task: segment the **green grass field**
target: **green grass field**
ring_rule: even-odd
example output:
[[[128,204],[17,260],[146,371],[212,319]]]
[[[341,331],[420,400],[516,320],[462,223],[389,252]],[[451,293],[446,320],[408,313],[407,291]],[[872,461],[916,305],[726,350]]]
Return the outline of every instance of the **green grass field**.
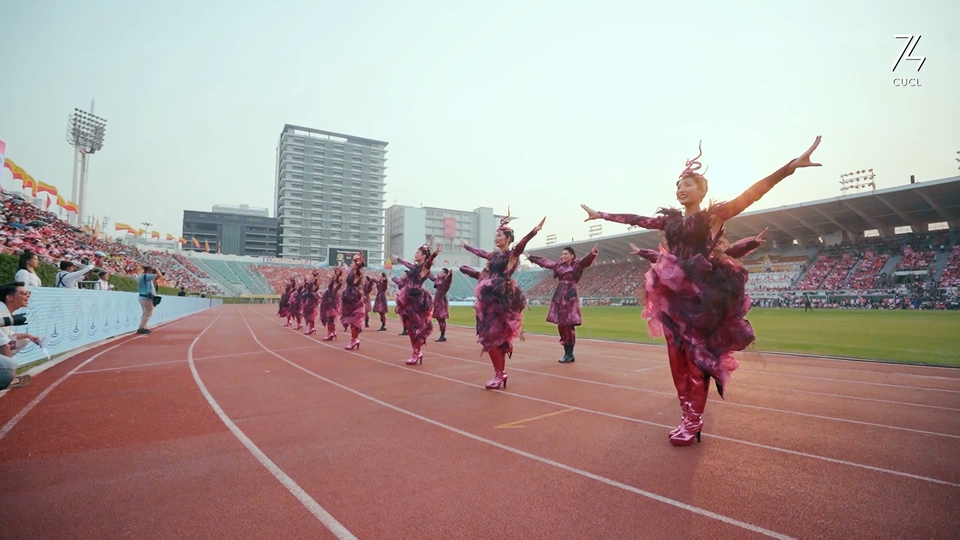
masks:
[[[784,352],[960,367],[960,311],[817,310],[805,313],[800,309],[774,309],[754,308],[747,315],[757,334],[756,349],[768,352]],[[577,329],[578,337],[645,343],[664,343],[662,338],[650,339],[639,307],[583,307],[584,325]],[[533,306],[524,313],[524,329],[526,333],[556,335],[556,326],[545,322],[547,306]],[[450,307],[450,324],[473,326],[475,322],[473,307]]]

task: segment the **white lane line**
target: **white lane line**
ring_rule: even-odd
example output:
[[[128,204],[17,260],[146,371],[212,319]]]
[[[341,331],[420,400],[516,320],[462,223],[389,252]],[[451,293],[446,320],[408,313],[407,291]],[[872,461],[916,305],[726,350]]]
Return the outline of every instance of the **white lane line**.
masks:
[[[193,355],[194,346],[219,317],[214,321],[195,338],[188,348],[188,360],[191,372],[201,392],[211,407],[225,425],[253,456],[262,465],[310,512],[340,540],[356,540],[355,536],[340,523],[273,462],[232,422],[209,392],[197,372]]]
[[[385,402],[333,381],[302,367],[271,350],[261,343],[245,318],[241,313],[253,339],[266,351],[292,366],[316,378],[382,406],[479,442],[570,472],[650,499],[766,536],[779,539],[790,539],[791,537],[720,514],[647,491],[592,473],[527,452],[459,429]]]
[[[935,478],[859,463],[759,443],[713,434],[712,438],[753,447],[852,467],[959,488],[960,483],[951,482]],[[601,416],[657,427],[672,429],[677,426],[663,424],[631,417],[600,411],[512,392],[498,392],[498,395],[510,396],[576,410]],[[385,361],[356,352],[351,352],[351,354],[391,367],[464,385],[476,388],[482,388],[482,386],[430,372],[412,369],[403,365]],[[303,336],[331,349],[336,347],[319,341],[311,336]],[[380,340],[375,343],[387,344]]]

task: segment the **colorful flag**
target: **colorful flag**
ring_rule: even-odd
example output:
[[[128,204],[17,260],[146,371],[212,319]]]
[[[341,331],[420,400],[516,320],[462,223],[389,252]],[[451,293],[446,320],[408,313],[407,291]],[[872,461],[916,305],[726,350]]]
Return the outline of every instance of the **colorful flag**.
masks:
[[[36,191],[39,192],[48,193],[52,195],[57,195],[58,191],[56,187],[45,183],[41,181],[37,181],[37,187]]]

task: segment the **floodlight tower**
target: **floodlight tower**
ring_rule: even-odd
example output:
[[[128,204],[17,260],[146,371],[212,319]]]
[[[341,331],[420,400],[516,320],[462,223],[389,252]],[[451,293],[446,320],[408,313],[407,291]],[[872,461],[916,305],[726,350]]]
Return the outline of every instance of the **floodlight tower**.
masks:
[[[840,175],[840,182],[842,195],[846,195],[848,190],[855,190],[858,194],[861,189],[865,189],[869,187],[874,191],[876,187],[875,182],[875,174],[872,169],[866,169]]]
[[[66,137],[67,142],[75,149],[71,199],[77,206],[77,212],[72,218],[71,223],[76,226],[83,223],[83,216],[86,209],[86,190],[88,163],[88,156],[93,154],[102,149],[105,133],[106,120],[93,114],[94,103],[92,99],[90,112],[77,109],[69,116]],[[78,165],[80,175],[78,179]]]

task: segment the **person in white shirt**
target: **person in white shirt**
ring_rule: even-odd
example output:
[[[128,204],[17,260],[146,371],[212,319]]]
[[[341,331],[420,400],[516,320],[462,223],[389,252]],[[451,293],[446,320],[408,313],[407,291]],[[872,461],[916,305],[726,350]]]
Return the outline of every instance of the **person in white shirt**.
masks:
[[[109,274],[105,271],[101,271],[99,274],[99,279],[94,283],[93,288],[95,290],[110,290],[114,287],[109,284]]]
[[[15,281],[24,283],[27,288],[42,287],[41,278],[36,274],[36,268],[39,263],[39,256],[29,250],[25,250],[21,255],[19,260],[18,269],[15,275]]]
[[[88,263],[82,270],[74,271],[76,265],[70,261],[61,261],[60,266],[60,271],[56,274],[55,281],[55,287],[60,288],[70,288],[77,289],[79,282],[83,280],[87,273],[96,268],[96,266]]]
[[[25,287],[23,282],[12,282],[0,286],[0,341],[0,390],[10,387],[17,387],[26,386],[29,382],[29,376],[18,377],[16,373],[18,362],[12,358],[19,348],[18,341],[23,340],[28,340],[40,346],[40,338],[31,334],[13,332],[12,326],[26,323],[25,317],[10,315],[14,312],[28,305],[31,292]],[[7,325],[8,321],[12,325]]]

